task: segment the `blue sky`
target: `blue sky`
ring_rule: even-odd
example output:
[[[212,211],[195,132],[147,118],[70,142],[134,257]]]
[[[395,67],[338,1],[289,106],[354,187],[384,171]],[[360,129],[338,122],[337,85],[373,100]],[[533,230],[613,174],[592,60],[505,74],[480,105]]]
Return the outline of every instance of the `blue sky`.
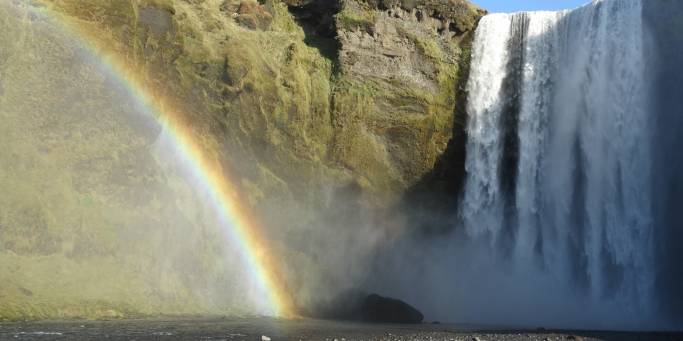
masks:
[[[591,0],[473,0],[471,1],[493,13],[496,12],[513,12],[522,11],[545,10],[558,10],[578,7],[590,1]]]

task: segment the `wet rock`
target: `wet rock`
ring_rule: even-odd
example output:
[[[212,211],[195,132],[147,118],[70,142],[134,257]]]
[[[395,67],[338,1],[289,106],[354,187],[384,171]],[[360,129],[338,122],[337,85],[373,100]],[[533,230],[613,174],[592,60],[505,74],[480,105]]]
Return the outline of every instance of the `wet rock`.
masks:
[[[375,294],[368,294],[358,290],[349,290],[338,295],[327,301],[322,301],[311,311],[307,313],[308,316],[318,318],[344,320],[378,323],[420,323],[424,320],[422,313],[407,303],[401,300],[382,296]]]
[[[403,301],[396,299],[380,296],[376,294],[368,295],[361,306],[361,315],[363,320],[369,322],[403,323],[421,323],[423,320],[423,314],[415,308]]]

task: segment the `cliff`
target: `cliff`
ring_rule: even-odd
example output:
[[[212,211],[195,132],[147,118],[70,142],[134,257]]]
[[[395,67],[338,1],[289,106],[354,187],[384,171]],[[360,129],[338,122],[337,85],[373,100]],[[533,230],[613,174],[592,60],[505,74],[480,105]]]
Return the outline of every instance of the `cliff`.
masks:
[[[178,175],[165,171],[164,162],[149,156],[159,144],[158,132],[138,117],[130,117],[131,105],[122,93],[111,94],[109,80],[100,76],[95,63],[83,65],[79,43],[37,23],[52,20],[68,22],[119,56],[149,86],[178,103],[192,128],[231,174],[246,204],[273,233],[274,247],[296,263],[325,268],[312,254],[287,243],[325,224],[340,228],[360,224],[358,215],[377,216],[385,222],[385,210],[403,198],[407,190],[426,181],[451,142],[461,138],[464,115],[456,110],[464,94],[463,85],[469,58],[469,46],[476,23],[484,11],[462,0],[434,1],[319,1],[125,0],[115,1],[43,0],[30,3],[49,19],[33,18],[34,14],[10,6],[0,7],[0,45],[9,47],[0,52],[0,112],[2,116],[0,184],[4,194],[0,211],[0,318],[93,317],[170,313],[226,313],[225,307],[240,306],[240,301],[221,293],[221,278],[244,275],[224,270],[226,263],[215,259],[220,238],[201,217],[202,209],[191,189]],[[290,272],[293,290],[316,292]],[[64,88],[74,89],[67,94],[49,95]]]

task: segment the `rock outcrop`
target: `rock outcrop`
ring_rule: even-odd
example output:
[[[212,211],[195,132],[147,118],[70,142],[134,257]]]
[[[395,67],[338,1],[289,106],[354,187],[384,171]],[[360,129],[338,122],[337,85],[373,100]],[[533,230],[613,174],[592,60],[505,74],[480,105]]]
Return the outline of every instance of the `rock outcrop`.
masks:
[[[334,111],[340,125],[335,142],[336,157],[351,170],[368,180],[372,188],[386,192],[400,191],[414,184],[434,167],[437,160],[444,152],[453,134],[455,109],[458,98],[456,89],[462,80],[459,75],[467,65],[460,62],[468,60],[470,39],[481,10],[464,1],[405,2],[391,1],[376,3],[345,1],[336,19],[339,40],[341,44],[339,59],[341,76],[334,94]]]
[[[364,321],[379,323],[399,323],[412,324],[421,323],[424,317],[422,313],[407,303],[397,299],[387,297],[383,297],[376,294],[371,294],[365,299],[361,308],[361,315]]]
[[[371,323],[395,323],[412,324],[421,323],[424,318],[423,314],[418,310],[406,302],[393,298],[381,296],[377,294],[368,294],[360,290],[352,289],[340,293],[331,298],[327,297],[319,297],[317,303],[311,309],[304,312],[304,315],[309,316],[327,319],[368,322]]]
[[[364,224],[359,217],[376,216],[368,219],[391,225],[383,210],[400,200],[406,190],[422,181],[442,156],[463,118],[454,114],[463,92],[457,90],[468,65],[469,42],[483,11],[462,0],[433,1],[121,0],[121,1],[40,0],[23,5],[43,7],[38,12],[87,33],[89,39],[122,57],[133,73],[157,93],[173,99],[193,125],[190,129],[203,136],[204,147],[215,155],[230,173],[245,202],[273,235],[272,249],[324,278],[329,264],[318,264],[318,251],[291,247],[298,237],[315,235],[316,227],[332,225],[341,230]],[[228,275],[214,270],[222,266],[212,261],[217,238],[206,228],[210,223],[194,220],[201,208],[183,212],[177,206],[192,206],[136,192],[142,188],[174,188],[164,198],[177,197],[179,192],[192,192],[163,171],[163,162],[150,160],[159,132],[145,128],[148,124],[127,115],[126,99],[102,98],[108,79],[100,79],[94,63],[74,71],[72,63],[79,58],[79,44],[54,39],[43,50],[37,45],[45,38],[32,22],[42,20],[24,12],[28,19],[16,26],[10,19],[14,2],[0,6],[0,112],[3,114],[0,141],[9,147],[0,152],[0,182],[3,193],[21,193],[0,200],[0,318],[129,316],[134,314],[221,312],[207,283]],[[50,83],[53,74],[73,73],[78,79],[61,79],[70,84],[83,84],[73,98],[51,99],[40,97],[66,84]],[[166,259],[155,253],[164,249],[164,243],[185,243],[186,228],[203,231],[177,259]],[[25,72],[18,68],[35,64],[44,66],[42,83],[38,75],[30,81],[10,84]],[[288,279],[291,289],[309,293],[318,290],[298,280],[293,270]],[[81,290],[81,284],[88,277],[106,289],[106,295]],[[186,221],[188,227],[171,232],[162,226],[166,221]],[[148,240],[156,240],[156,249],[145,250]],[[139,232],[133,244],[123,238]],[[24,84],[26,88],[9,90],[15,84]],[[165,269],[153,274],[142,269]],[[193,195],[182,195],[183,200],[192,201]]]

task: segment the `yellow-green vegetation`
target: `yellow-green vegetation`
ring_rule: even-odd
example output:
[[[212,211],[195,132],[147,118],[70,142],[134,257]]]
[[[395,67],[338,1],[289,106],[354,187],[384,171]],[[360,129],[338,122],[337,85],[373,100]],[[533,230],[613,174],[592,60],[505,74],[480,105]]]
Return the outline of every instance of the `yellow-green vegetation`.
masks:
[[[341,228],[358,222],[333,214],[339,193],[360,188],[359,200],[369,207],[388,206],[432,168],[451,137],[459,60],[457,41],[446,43],[434,33],[409,36],[415,59],[426,67],[430,85],[416,87],[402,79],[357,74],[308,43],[304,30],[281,1],[223,0],[41,0],[25,6],[46,6],[50,10],[0,6],[0,167],[0,209],[0,319],[85,317],[102,318],[165,314],[235,314],[261,312],[263,298],[251,297],[248,276],[231,249],[187,178],[175,169],[172,157],[164,158],[165,141],[153,118],[141,114],[130,93],[102,69],[100,62],[81,48],[86,40],[117,55],[151,89],[175,102],[205,146],[222,162],[245,201],[276,241],[270,251],[301,266],[288,269],[286,275],[301,304],[310,298],[311,286],[323,282],[325,264],[285,242],[310,227],[331,223]],[[352,2],[336,15],[337,29],[369,34],[383,13],[363,3]],[[74,36],[57,23],[69,23],[85,36]]]
[[[63,317],[111,317],[147,314],[239,313],[254,312],[246,274],[211,221],[187,181],[162,159],[154,149],[161,148],[153,117],[145,117],[126,90],[101,70],[102,64],[81,50],[82,40],[65,35],[62,27],[52,23],[53,16],[39,17],[36,21],[20,20],[30,12],[1,6],[2,30],[0,117],[3,123],[0,127],[0,188],[4,192],[0,204],[0,319]],[[234,25],[234,44],[243,48],[217,48],[190,34],[175,35],[183,26],[175,21],[163,35],[139,23],[140,13],[131,3],[115,2],[121,7],[101,9],[97,6],[114,6],[112,2],[55,2],[55,9],[81,19],[85,30],[94,30],[120,52],[131,51],[129,62],[148,72],[148,80],[198,107],[185,111],[196,119],[196,129],[207,130],[206,138],[226,146],[225,158],[243,142],[250,148],[266,142],[276,147],[286,142],[299,145],[300,150],[283,149],[282,164],[301,165],[287,160],[302,152],[312,165],[319,161],[307,151],[325,150],[313,144],[330,134],[323,129],[306,132],[317,116],[326,113],[330,63],[301,42],[302,32],[275,32],[270,36]],[[282,180],[257,161],[258,154],[242,151],[244,163],[258,166],[259,172],[242,171],[242,182],[259,184],[245,189],[254,203],[275,192],[283,187]],[[177,16],[183,10],[174,7]]]
[[[335,156],[348,167],[361,174],[371,185],[369,189],[390,196],[396,188],[406,188],[413,181],[419,179],[425,169],[430,169],[448,142],[452,129],[454,102],[453,92],[446,89],[455,89],[455,76],[445,78],[441,84],[444,88],[436,93],[408,87],[399,82],[393,83],[374,82],[371,78],[362,83],[357,80],[345,80],[339,83],[334,95],[335,102],[336,124],[343,133],[337,135],[335,142]],[[384,197],[385,201],[391,197]]]
[[[401,30],[401,33],[406,35],[415,45],[420,52],[424,55],[429,58],[433,61],[438,62],[444,60],[443,50],[438,44],[436,34],[434,36],[426,38],[426,39],[415,34],[405,30]]]
[[[347,6],[335,15],[340,29],[349,30],[358,30],[358,29],[366,31],[371,30],[375,23],[376,17],[376,12],[364,6],[353,7]]]

